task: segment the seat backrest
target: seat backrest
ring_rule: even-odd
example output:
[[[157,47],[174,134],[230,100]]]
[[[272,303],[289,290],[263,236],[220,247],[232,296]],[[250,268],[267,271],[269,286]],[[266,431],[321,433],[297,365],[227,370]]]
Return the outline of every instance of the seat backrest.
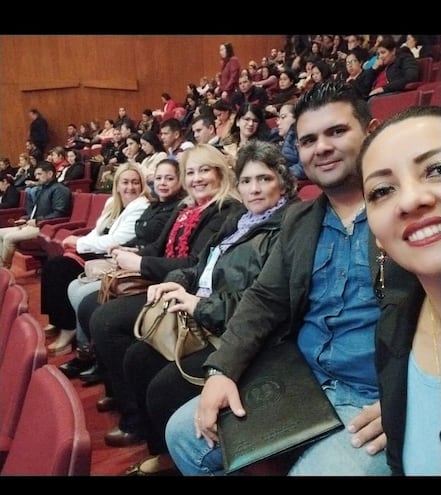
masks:
[[[89,476],[91,465],[91,438],[86,426],[84,410],[81,401],[73,384],[69,380],[55,365],[47,364],[33,372],[25,398],[13,441],[1,472],[2,476],[42,476]]]
[[[110,194],[99,194],[91,193],[91,199],[90,206],[85,226],[81,228],[81,235],[83,235],[91,230],[95,227],[97,219],[98,219],[102,212],[106,201],[110,196]],[[79,234],[76,230],[70,231],[66,231],[66,229],[61,229],[55,234],[54,239],[58,241],[62,241],[66,236],[71,234],[75,235]]]
[[[12,271],[7,268],[0,266],[0,311],[1,313],[2,305],[7,288],[15,283],[15,278],[12,272]]]
[[[441,61],[436,61],[438,62],[433,62],[432,67],[431,82],[440,81],[441,81]]]
[[[431,57],[425,57],[421,58],[418,58],[417,61],[419,68],[419,81],[424,82],[429,82],[431,79],[433,58]]]
[[[24,190],[20,190],[20,195],[19,206],[15,208],[10,208],[0,209],[0,228],[6,227],[10,227],[13,223],[13,222],[26,214],[26,193]]]
[[[421,94],[421,99],[420,103],[423,105],[432,105],[441,106],[441,79],[440,81],[425,83],[421,85],[418,89]]]
[[[40,235],[41,235],[47,238],[52,238],[59,229],[64,228],[69,228],[69,225],[73,224],[77,225],[79,223],[86,225],[92,197],[90,193],[80,192],[72,192],[73,202],[72,213],[69,221],[56,224],[47,224],[40,228]]]
[[[0,311],[0,367],[3,362],[5,351],[13,323],[17,316],[29,310],[29,303],[28,294],[22,286],[17,284],[14,284],[7,287],[4,298]]]
[[[45,346],[45,335],[40,323],[27,312],[17,316],[13,322],[3,361],[0,367],[1,399],[0,404],[0,447],[2,462],[7,456],[14,437],[32,374],[37,369],[47,363],[47,350]],[[46,414],[44,404],[41,413]],[[48,424],[52,420],[47,416]]]
[[[303,186],[299,191],[299,197],[304,201],[312,199],[314,199],[321,194],[322,191],[320,187],[314,184],[310,184]]]
[[[373,96],[368,101],[372,116],[382,122],[402,110],[415,105],[419,105],[421,96],[421,94],[418,87],[418,89],[396,93],[387,94],[387,93],[380,96]]]
[[[80,179],[74,179],[66,182],[65,185],[73,192],[78,192],[89,193],[91,188],[92,181],[91,176],[91,165],[89,160],[85,160],[84,164],[85,168],[84,177]]]

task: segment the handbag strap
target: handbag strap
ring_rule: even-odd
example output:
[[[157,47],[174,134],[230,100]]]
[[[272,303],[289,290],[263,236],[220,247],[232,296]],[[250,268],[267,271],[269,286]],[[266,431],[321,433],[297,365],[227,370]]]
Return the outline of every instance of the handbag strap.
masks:
[[[142,335],[141,331],[140,331],[145,314],[155,303],[144,304],[144,305],[140,312],[134,325],[134,335],[138,340],[143,341],[147,339],[148,335]],[[169,303],[168,301],[167,303],[163,303],[162,311],[156,318],[152,325],[152,331],[159,324],[167,310]]]
[[[204,378],[194,376],[190,375],[183,370],[181,363],[182,352],[183,352],[185,341],[191,330],[189,327],[188,322],[187,313],[180,311],[178,313],[178,325],[179,327],[177,343],[175,349],[175,363],[181,374],[187,381],[195,385],[202,386],[204,385]],[[208,333],[207,339],[217,350],[220,346],[221,339],[218,337]]]

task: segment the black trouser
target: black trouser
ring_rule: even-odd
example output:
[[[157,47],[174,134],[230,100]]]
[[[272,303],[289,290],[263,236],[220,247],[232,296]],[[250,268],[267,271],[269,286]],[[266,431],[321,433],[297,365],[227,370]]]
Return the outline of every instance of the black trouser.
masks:
[[[165,427],[170,416],[183,404],[200,393],[201,387],[191,384],[182,377],[174,362],[170,362],[149,345],[143,342],[135,342],[126,351],[123,364],[126,386],[131,388],[137,400],[139,415],[139,421],[142,436],[147,440],[148,447],[150,454],[155,455],[167,452],[165,440]],[[210,346],[186,357],[181,360],[184,371],[195,376],[203,376],[202,365],[214,348]]]
[[[121,415],[120,427],[123,431],[133,433],[143,431],[140,427],[138,409],[135,395],[130,387],[128,387],[124,377],[123,368],[124,354],[129,346],[136,341],[133,331],[134,324],[141,309],[146,300],[146,294],[117,298],[100,305],[97,302],[97,291],[85,297],[80,304],[78,311],[78,318],[84,332],[89,336],[93,343],[98,363],[101,370],[106,388],[106,395],[111,389]]]
[[[76,315],[68,297],[68,287],[71,281],[77,278],[80,273],[84,270],[82,266],[73,259],[65,256],[57,256],[46,260],[43,266],[41,274],[41,313],[49,315],[49,323],[60,329],[73,330],[76,328]]]

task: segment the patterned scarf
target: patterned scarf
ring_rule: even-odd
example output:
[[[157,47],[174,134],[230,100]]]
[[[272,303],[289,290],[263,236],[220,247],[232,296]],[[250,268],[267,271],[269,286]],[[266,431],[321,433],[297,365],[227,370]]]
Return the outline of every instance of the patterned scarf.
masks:
[[[198,206],[190,206],[182,210],[174,223],[169,235],[166,247],[165,254],[166,258],[184,258],[188,256],[190,248],[189,239],[200,220],[203,210],[202,206],[196,205]]]

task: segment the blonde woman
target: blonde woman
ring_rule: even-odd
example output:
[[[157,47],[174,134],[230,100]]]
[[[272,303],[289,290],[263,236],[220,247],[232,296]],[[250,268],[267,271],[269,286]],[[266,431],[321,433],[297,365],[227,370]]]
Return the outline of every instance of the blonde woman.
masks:
[[[75,336],[76,316],[68,297],[67,290],[69,283],[83,271],[84,261],[88,259],[103,257],[110,246],[127,242],[135,236],[135,223],[144,211],[150,204],[150,197],[146,187],[145,180],[139,165],[126,163],[119,166],[115,175],[113,186],[112,195],[107,201],[94,229],[86,235],[82,236],[71,235],[64,239],[63,244],[66,251],[65,255],[52,258],[45,263],[41,277],[41,312],[48,315],[49,323],[45,330],[49,335],[55,331],[60,331],[59,338],[48,346],[49,352],[58,355],[66,354],[71,351],[71,344]]]

